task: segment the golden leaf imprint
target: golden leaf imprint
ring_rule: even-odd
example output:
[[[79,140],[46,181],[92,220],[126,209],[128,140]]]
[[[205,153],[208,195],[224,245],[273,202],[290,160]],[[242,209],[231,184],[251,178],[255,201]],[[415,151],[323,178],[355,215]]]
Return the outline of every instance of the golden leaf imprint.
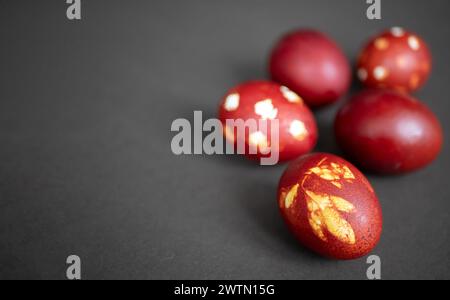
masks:
[[[324,233],[325,228],[331,234],[339,240],[344,243],[352,245],[356,243],[356,239],[354,231],[350,224],[343,218],[339,212],[351,213],[355,213],[355,207],[351,203],[344,199],[339,197],[325,194],[318,194],[306,189],[307,201],[309,223],[315,235],[323,241],[327,242],[327,239]]]
[[[318,164],[318,166],[310,169],[305,175],[310,175],[314,174],[327,181],[329,181],[338,188],[342,190],[342,184],[338,181],[344,180],[351,183],[356,178],[351,170],[347,166],[343,166],[336,163],[324,164],[324,160]]]
[[[286,208],[290,208],[294,202],[296,197],[297,197],[298,191],[298,190],[300,186],[301,185],[297,184],[291,188],[286,192],[286,191],[281,194],[280,205],[284,204],[285,209]]]

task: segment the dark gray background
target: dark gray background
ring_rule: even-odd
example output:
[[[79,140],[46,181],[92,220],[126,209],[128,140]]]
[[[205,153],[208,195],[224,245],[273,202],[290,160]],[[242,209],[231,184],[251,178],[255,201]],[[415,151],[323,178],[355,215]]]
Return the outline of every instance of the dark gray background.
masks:
[[[435,66],[431,80],[418,95],[439,116],[449,141],[449,69],[450,4],[449,0],[408,1],[393,0],[383,1],[383,21],[367,21],[365,0],[291,1],[242,1],[192,0],[186,1],[82,0],[82,21],[72,23],[65,18],[65,0],[39,1],[0,0],[0,279],[64,279],[67,255],[76,254],[82,258],[84,279],[365,279],[366,267],[365,259],[347,262],[329,261],[304,250],[290,235],[278,213],[275,194],[278,180],[285,167],[260,167],[237,157],[175,156],[171,153],[171,122],[177,118],[193,119],[193,110],[203,110],[206,117],[214,117],[219,101],[228,88],[244,80],[266,78],[265,65],[270,48],[282,33],[297,27],[314,27],[325,31],[339,42],[349,57],[354,58],[362,44],[380,29],[399,24],[421,34],[429,43],[434,55]],[[400,177],[369,177],[377,191],[384,210],[385,224],[381,242],[374,252],[383,259],[383,279],[450,279],[450,156],[447,142],[439,160],[423,171]],[[337,152],[331,126],[337,105],[317,113],[322,135],[317,151]]]

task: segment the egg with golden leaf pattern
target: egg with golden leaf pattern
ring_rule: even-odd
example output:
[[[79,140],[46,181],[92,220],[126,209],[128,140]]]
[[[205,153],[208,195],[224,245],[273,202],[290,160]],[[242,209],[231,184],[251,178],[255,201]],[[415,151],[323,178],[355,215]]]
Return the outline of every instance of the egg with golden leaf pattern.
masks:
[[[317,153],[304,156],[291,163],[281,179],[278,190],[278,198],[280,211],[289,228],[303,245],[319,254],[330,258],[346,260],[360,258],[370,253],[376,246],[379,241],[382,230],[382,213],[380,204],[373,188],[364,175],[353,165],[341,158],[331,154]]]

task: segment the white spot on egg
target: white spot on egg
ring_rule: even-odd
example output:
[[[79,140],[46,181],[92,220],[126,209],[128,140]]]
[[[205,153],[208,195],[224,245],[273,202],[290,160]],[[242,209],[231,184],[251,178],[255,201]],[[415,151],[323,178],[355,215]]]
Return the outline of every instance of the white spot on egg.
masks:
[[[379,66],[375,68],[373,74],[376,80],[382,81],[383,80],[388,76],[388,72],[386,68],[382,66]]]
[[[234,129],[229,127],[230,126],[225,126],[224,129],[225,138],[231,143],[235,143],[235,138]]]
[[[268,141],[266,136],[263,132],[259,131],[258,131],[251,133],[249,136],[249,144],[259,148],[261,151],[265,151],[268,147]]]
[[[268,120],[268,119],[272,120],[276,118],[278,114],[278,110],[273,106],[272,100],[268,99],[259,102],[255,104],[255,113],[260,116],[261,116],[263,120]]]
[[[302,102],[302,98],[294,92],[285,86],[282,86],[280,89],[283,95],[289,102],[294,103],[300,103]]]
[[[308,133],[308,132],[305,125],[302,121],[296,120],[295,120],[291,123],[289,131],[292,136],[298,140],[302,141],[307,137]]]
[[[420,48],[420,43],[417,37],[413,36],[410,36],[408,39],[408,44],[411,49],[415,51],[418,51]]]
[[[403,28],[399,27],[393,27],[390,31],[392,35],[399,38],[404,36],[405,32],[405,30]]]
[[[240,95],[237,93],[233,93],[235,94],[230,94],[226,99],[224,105],[224,109],[230,112],[238,109],[240,102]]]

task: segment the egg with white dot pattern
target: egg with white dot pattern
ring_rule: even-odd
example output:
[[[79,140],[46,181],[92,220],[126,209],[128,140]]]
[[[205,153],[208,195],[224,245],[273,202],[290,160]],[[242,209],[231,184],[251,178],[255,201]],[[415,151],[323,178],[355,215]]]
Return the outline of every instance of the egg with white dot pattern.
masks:
[[[310,152],[315,147],[318,137],[318,131],[314,115],[304,102],[301,96],[286,87],[270,81],[250,81],[235,87],[226,94],[219,107],[219,118],[223,125],[225,137],[229,143],[233,144],[237,151],[239,142],[244,142],[247,157],[254,159],[270,156],[269,151],[278,151],[280,162],[291,160]],[[257,128],[246,127],[244,133],[239,134],[238,120],[242,120],[244,125],[248,125],[247,121],[255,121]],[[278,121],[278,131],[272,131],[272,125],[275,120]],[[256,154],[250,154],[250,146],[257,150]],[[266,121],[268,126],[262,126],[258,121]],[[232,121],[234,126],[230,127],[227,121]],[[277,133],[276,139],[272,134]],[[277,142],[277,145],[272,144]]]
[[[373,88],[384,88],[391,89],[406,93],[411,93],[421,88],[428,79],[431,71],[432,63],[432,59],[430,51],[424,40],[416,34],[410,32],[400,27],[394,27],[378,35],[371,39],[361,53],[358,61],[357,74],[358,78],[365,86]]]

